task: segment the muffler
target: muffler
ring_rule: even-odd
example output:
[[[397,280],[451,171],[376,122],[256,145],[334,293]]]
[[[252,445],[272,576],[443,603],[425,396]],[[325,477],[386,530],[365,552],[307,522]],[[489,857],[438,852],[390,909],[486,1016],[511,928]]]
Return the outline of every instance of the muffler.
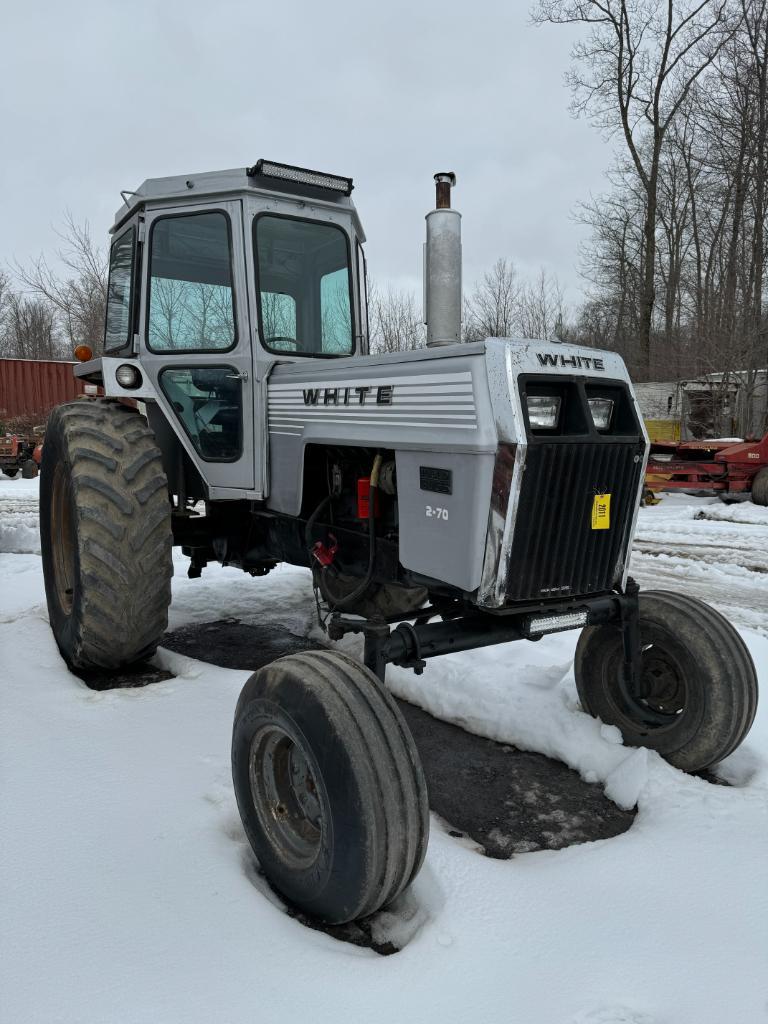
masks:
[[[434,175],[436,186],[436,208],[426,215],[426,242],[424,248],[424,318],[427,328],[427,347],[456,343],[461,341],[462,284],[461,213],[451,208],[451,190],[457,181],[454,172],[442,172]]]

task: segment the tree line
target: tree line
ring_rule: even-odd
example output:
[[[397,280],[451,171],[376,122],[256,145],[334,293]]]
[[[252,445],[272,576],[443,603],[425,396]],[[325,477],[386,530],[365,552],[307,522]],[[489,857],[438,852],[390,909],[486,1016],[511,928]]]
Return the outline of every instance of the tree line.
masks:
[[[103,339],[107,292],[108,253],[93,241],[88,224],[79,224],[68,214],[64,227],[59,234],[61,244],[55,253],[57,269],[53,269],[44,254],[27,264],[15,263],[10,271],[0,268],[0,356],[33,359],[70,359],[77,344],[86,343],[99,350]]]
[[[621,352],[637,380],[667,380],[707,373],[742,373],[753,381],[758,370],[768,366],[768,325],[766,321],[766,133],[768,129],[768,6],[764,0],[542,0],[533,11],[537,23],[578,24],[584,31],[573,50],[569,80],[575,114],[587,116],[618,144],[618,156],[608,175],[608,190],[583,202],[576,214],[592,231],[580,257],[587,288],[587,298],[575,317],[574,336]]]
[[[556,276],[542,268],[533,280],[523,277],[511,259],[502,256],[474,285],[463,301],[462,339],[467,342],[478,341],[490,337],[520,337],[562,340],[568,335],[567,312],[562,289]],[[426,346],[426,330],[423,322],[421,306],[413,291],[383,287],[374,282],[369,287],[369,329],[372,351],[384,353],[415,349]]]

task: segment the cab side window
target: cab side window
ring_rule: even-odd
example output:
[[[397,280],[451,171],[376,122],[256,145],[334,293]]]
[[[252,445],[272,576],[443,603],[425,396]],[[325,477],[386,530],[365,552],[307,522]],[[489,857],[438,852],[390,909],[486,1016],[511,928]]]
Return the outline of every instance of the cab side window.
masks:
[[[228,216],[220,211],[160,218],[153,223],[150,240],[150,269],[147,344],[152,351],[224,351],[235,347],[236,335],[232,280],[231,233]]]
[[[104,346],[106,351],[125,347],[131,341],[131,309],[132,287],[135,245],[135,227],[130,227],[113,242],[110,253],[110,265],[107,292]]]

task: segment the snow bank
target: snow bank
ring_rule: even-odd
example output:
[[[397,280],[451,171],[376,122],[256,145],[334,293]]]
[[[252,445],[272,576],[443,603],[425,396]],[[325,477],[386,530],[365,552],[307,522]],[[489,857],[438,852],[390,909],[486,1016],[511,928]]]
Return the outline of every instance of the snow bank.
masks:
[[[40,553],[40,545],[38,523],[38,495],[39,479],[27,480],[20,478],[11,479],[0,474],[0,553]]]
[[[751,500],[743,503],[728,505],[720,504],[699,510],[694,517],[698,519],[704,519],[716,522],[723,522],[742,523],[768,527],[768,507],[756,505]]]
[[[9,522],[0,522],[0,552],[18,554],[33,553],[40,554],[40,541],[36,516]]]

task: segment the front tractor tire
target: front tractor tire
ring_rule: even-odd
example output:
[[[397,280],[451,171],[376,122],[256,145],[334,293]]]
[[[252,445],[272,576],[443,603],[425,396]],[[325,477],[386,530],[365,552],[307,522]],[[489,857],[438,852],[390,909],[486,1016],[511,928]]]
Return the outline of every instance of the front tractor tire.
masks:
[[[262,668],[249,679],[240,695],[235,715],[232,744],[232,769],[235,794],[246,835],[267,879],[292,904],[313,917],[335,925],[364,917],[389,903],[408,886],[421,867],[428,840],[429,817],[426,786],[415,743],[391,695],[368,669],[343,654],[327,651],[286,656]]]
[[[649,591],[640,594],[641,686],[642,697],[629,692],[622,675],[623,645],[621,630],[611,625],[585,627],[577,645],[574,668],[577,688],[583,709],[606,724],[618,726],[627,745],[653,748],[673,765],[690,773],[710,768],[733,752],[747,735],[756,713],[758,693],[756,671],[748,650],[734,627],[713,608],[694,598],[676,593]]]
[[[172,566],[171,508],[160,453],[143,418],[134,410],[116,403],[75,401],[55,408],[49,417],[42,457],[40,493],[40,524],[42,559],[50,623],[61,654],[70,666],[81,669],[119,669],[152,656],[167,626]]]

